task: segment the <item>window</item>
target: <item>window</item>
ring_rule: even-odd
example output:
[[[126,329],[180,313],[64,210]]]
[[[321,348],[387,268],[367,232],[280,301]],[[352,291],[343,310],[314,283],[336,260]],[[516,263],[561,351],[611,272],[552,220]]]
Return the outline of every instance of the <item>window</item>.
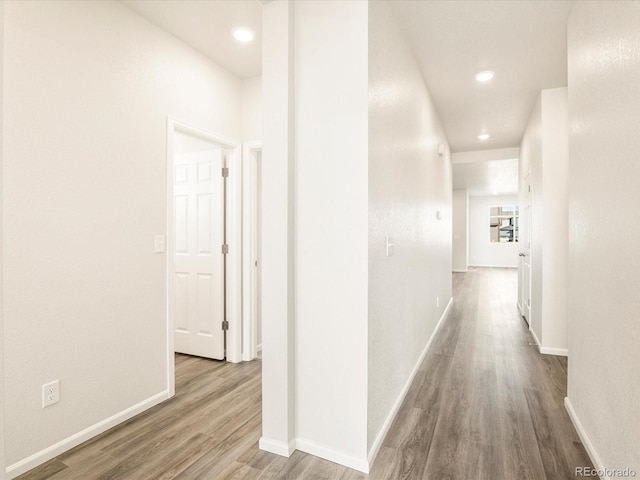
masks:
[[[490,243],[510,243],[519,241],[519,224],[518,220],[519,216],[519,205],[507,205],[505,206],[493,206],[489,208]]]

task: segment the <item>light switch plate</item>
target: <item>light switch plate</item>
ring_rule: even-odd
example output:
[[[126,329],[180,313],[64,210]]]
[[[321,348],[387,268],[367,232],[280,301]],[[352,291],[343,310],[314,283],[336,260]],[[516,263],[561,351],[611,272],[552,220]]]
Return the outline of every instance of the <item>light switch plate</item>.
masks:
[[[392,256],[394,253],[394,246],[393,241],[391,237],[387,236],[386,239],[386,256]]]
[[[165,236],[163,235],[155,235],[154,240],[154,253],[164,253],[166,248],[165,243]]]

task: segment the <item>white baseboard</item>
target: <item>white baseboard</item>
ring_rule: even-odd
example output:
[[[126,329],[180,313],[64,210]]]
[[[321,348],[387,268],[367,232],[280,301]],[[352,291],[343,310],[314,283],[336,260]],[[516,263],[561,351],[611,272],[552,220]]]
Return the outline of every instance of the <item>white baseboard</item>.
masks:
[[[455,273],[467,273],[468,271],[468,269],[452,269],[452,272]]]
[[[563,356],[568,357],[569,354],[568,349],[559,348],[547,347],[542,346],[540,342],[533,329],[529,325],[529,330],[534,338],[538,349],[539,353],[549,355]]]
[[[590,439],[580,421],[578,418],[569,398],[565,396],[564,403],[565,407],[574,426],[580,438],[585,449],[595,468],[605,473],[606,470]],[[609,476],[604,475],[599,478],[602,480],[611,480]]]
[[[540,342],[535,332],[531,326],[530,324],[529,326],[529,330],[531,333],[533,337],[537,347],[540,352]]]
[[[474,264],[470,264],[469,267],[480,268],[502,268],[517,269],[518,267],[517,265],[513,266],[507,265],[494,265]]]
[[[562,356],[568,357],[569,354],[568,349],[545,347],[539,346],[539,350],[541,354],[551,355]]]
[[[119,424],[140,413],[156,405],[169,398],[169,391],[163,391],[106,419],[99,422],[61,441],[11,465],[6,468],[6,474],[8,480],[12,479],[36,467],[70,449]]]
[[[345,466],[367,474],[381,446],[382,442],[398,412],[418,371],[420,366],[432,344],[434,339],[450,313],[453,302],[451,297],[433,332],[387,417],[369,453],[368,457],[363,459],[348,455],[303,438],[297,438],[294,445],[287,446],[283,443],[264,438],[260,438],[259,449],[267,451],[288,457],[296,449],[304,452]]]
[[[328,448],[309,440],[298,438],[296,441],[296,448],[301,451],[345,466],[367,474],[369,473],[369,463],[366,458],[359,458],[344,454]]]
[[[372,465],[378,453],[383,441],[397,414],[422,363],[432,344],[435,337],[449,315],[453,302],[453,298],[450,298],[449,302],[422,352],[419,357],[410,375],[393,405],[374,442],[369,452],[368,459],[368,464]]]
[[[287,445],[287,443],[264,437],[261,437],[259,441],[259,449],[265,451],[276,454],[281,456],[288,457],[296,450],[296,446],[295,439],[291,440]]]

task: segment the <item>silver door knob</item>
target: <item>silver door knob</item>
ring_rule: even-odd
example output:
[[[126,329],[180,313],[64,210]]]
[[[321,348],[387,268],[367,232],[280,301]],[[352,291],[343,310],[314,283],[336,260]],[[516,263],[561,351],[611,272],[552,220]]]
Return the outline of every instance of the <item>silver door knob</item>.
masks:
[[[520,252],[518,255],[521,257],[525,257],[527,255],[524,253]]]

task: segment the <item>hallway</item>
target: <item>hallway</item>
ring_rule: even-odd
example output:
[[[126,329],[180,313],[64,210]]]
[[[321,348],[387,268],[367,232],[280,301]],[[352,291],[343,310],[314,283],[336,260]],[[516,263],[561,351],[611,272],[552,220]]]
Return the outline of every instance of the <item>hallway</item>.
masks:
[[[539,355],[515,306],[517,275],[514,269],[472,269],[466,274],[454,274],[454,307],[433,344],[378,455],[369,478],[379,480],[404,479],[546,479],[550,480],[574,478],[574,467],[592,466],[564,410],[563,401],[566,394],[566,360],[561,357]],[[260,433],[260,361],[238,364],[214,362],[178,354],[176,362],[177,395],[172,399],[66,453],[19,478],[23,480],[208,479],[362,479],[366,475],[297,451],[288,459],[257,450]]]
[[[575,467],[592,465],[572,425],[563,405],[566,390],[567,358],[539,354],[525,323],[517,311],[517,271],[512,269],[471,268],[469,273],[453,273],[454,306],[449,318],[437,336],[374,463],[371,479],[545,479],[550,480],[574,478]]]

